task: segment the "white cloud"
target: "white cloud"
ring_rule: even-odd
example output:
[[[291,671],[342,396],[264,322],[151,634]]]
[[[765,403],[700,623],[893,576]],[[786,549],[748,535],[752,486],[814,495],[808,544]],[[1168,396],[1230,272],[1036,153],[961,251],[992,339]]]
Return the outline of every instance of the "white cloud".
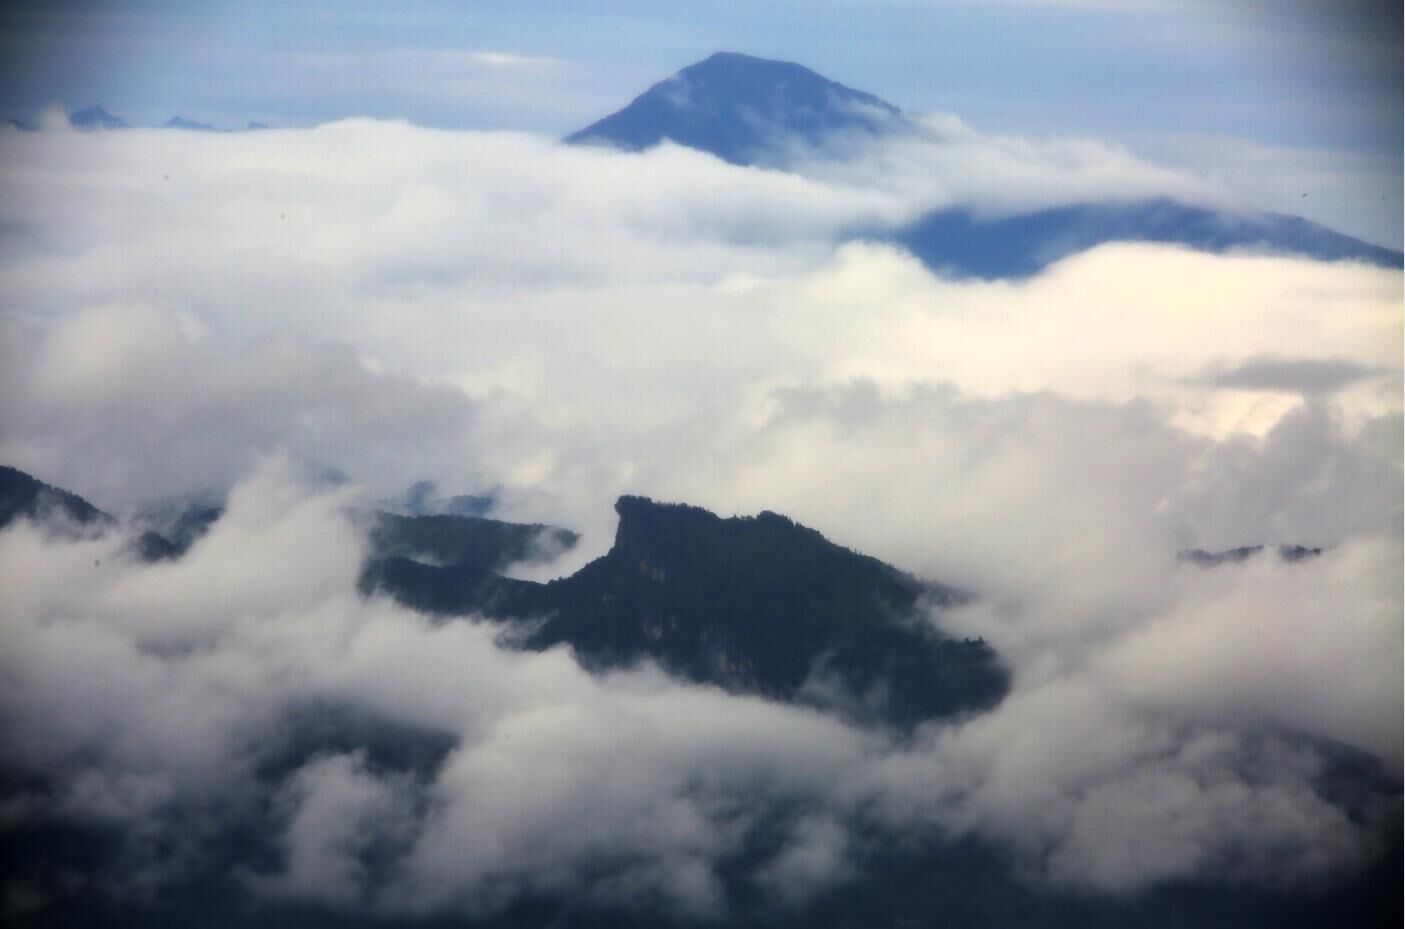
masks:
[[[425,476],[457,490],[529,486],[560,500],[574,486],[623,488],[674,466],[658,454],[732,425],[733,413],[763,417],[773,388],[866,377],[886,386],[943,380],[980,395],[1047,389],[1090,399],[1171,402],[1180,425],[1212,435],[1265,431],[1300,399],[1264,391],[1207,390],[1184,382],[1208,368],[1264,355],[1364,363],[1384,371],[1336,398],[1357,417],[1398,407],[1399,362],[1385,350],[1399,335],[1399,274],[1347,265],[1198,255],[1152,246],[1110,246],[1068,261],[1026,284],[942,282],[890,248],[832,244],[843,230],[892,223],[911,213],[914,193],[729,166],[671,146],[638,156],[564,148],[523,136],[444,133],[360,122],[250,136],[37,133],[11,140],[6,221],[17,231],[0,274],[15,310],[6,321],[7,394],[25,399],[8,407],[0,454],[115,507],[142,497],[228,483],[256,455],[283,446],[391,490]],[[974,154],[953,166],[951,184],[985,185]],[[1118,174],[1088,174],[1114,186]]]
[[[231,498],[228,512],[180,563],[152,566],[122,560],[119,543],[61,543],[26,525],[0,534],[7,697],[0,720],[8,765],[49,779],[56,795],[48,810],[79,818],[99,817],[132,828],[171,808],[251,814],[238,800],[257,788],[255,768],[277,750],[293,713],[309,701],[371,713],[380,723],[449,734],[454,750],[425,784],[411,772],[377,772],[362,753],[312,758],[275,783],[286,865],[278,872],[251,876],[263,892],[345,906],[367,901],[398,910],[497,910],[525,892],[587,892],[617,902],[655,900],[703,915],[726,910],[717,870],[774,800],[824,796],[836,774],[864,757],[877,740],[817,714],[677,683],[648,667],[593,679],[561,649],[538,655],[502,651],[491,628],[467,622],[437,625],[381,601],[359,601],[353,585],[360,558],[338,494],[310,495],[293,481],[287,461],[264,464]],[[389,874],[369,872],[368,849],[389,849],[399,862]],[[321,559],[290,558],[283,546],[292,538]],[[817,887],[831,874],[812,855],[807,870]],[[604,884],[587,876],[612,861]]]
[[[254,768],[302,706],[327,703],[448,740],[442,767],[412,777],[379,768],[368,748],[299,759],[277,782],[284,870],[256,884],[271,894],[399,909],[494,909],[525,891],[577,892],[716,915],[728,906],[717,873],[771,803],[805,802],[754,879],[791,897],[858,873],[851,827],[865,809],[887,830],[966,830],[1011,847],[1036,878],[1116,891],[1218,871],[1229,860],[1252,879],[1327,874],[1363,859],[1369,839],[1310,786],[1325,762],[1318,738],[1372,753],[1399,771],[1400,273],[1359,266],[1115,244],[1072,258],[1021,284],[944,281],[895,249],[839,238],[902,221],[926,205],[962,201],[996,213],[1049,196],[1139,195],[1183,182],[1104,147],[984,139],[959,126],[808,177],[734,167],[674,146],[629,156],[504,134],[456,134],[358,120],[310,130],[223,136],[148,132],[4,134],[0,456],[114,508],[148,497],[237,484],[228,515],[178,563],[132,565],[117,539],[57,542],[24,525],[0,535],[4,747],[9,763],[54,779],[64,814],[131,822],[174,804],[249,803]],[[448,493],[497,490],[503,514],[587,530],[579,560],[609,544],[614,495],[639,491],[732,512],[782,511],[844,543],[982,595],[938,622],[992,642],[1015,670],[1015,692],[999,709],[901,746],[814,714],[680,684],[648,668],[592,679],[565,652],[507,653],[476,623],[436,624],[353,592],[361,545],[340,512],[355,491],[312,493],[291,476],[306,465],[343,467],[373,497],[428,477]],[[1264,559],[1208,572],[1175,563],[1177,549],[1259,543],[1333,545],[1320,560],[1289,567]],[[1328,392],[1205,377],[1265,360],[1374,372]],[[384,848],[400,869],[367,865]]]
[[[239,486],[226,516],[177,564],[144,566],[123,559],[120,540],[68,543],[24,526],[0,534],[7,696],[0,722],[8,765],[49,778],[55,793],[31,810],[149,830],[180,829],[172,809],[252,817],[269,790],[284,861],[276,872],[251,872],[252,887],[277,896],[406,912],[494,912],[526,893],[565,894],[717,917],[729,909],[719,870],[769,818],[781,814],[781,841],[753,878],[791,904],[863,872],[849,838],[854,825],[899,837],[970,831],[1012,848],[1034,878],[1117,892],[1212,872],[1234,862],[1234,877],[1272,883],[1285,875],[1317,880],[1366,860],[1370,835],[1313,789],[1323,756],[1291,734],[1305,731],[1398,757],[1397,543],[1356,545],[1300,568],[1266,564],[1213,572],[1175,566],[1129,580],[1114,604],[1094,588],[1105,562],[1066,571],[1060,597],[1024,601],[1015,617],[1003,589],[942,620],[961,630],[981,628],[1015,662],[1016,690],[998,709],[954,725],[932,725],[912,744],[893,743],[815,713],[676,682],[647,667],[593,679],[562,650],[530,655],[501,650],[490,627],[463,621],[440,625],[353,592],[358,556],[339,493],[311,493],[294,481],[288,462],[271,461]],[[340,707],[387,727],[447,736],[448,754],[437,767],[396,771],[372,764],[363,752],[316,755],[267,781],[302,706]],[[321,559],[290,558],[284,546],[294,539]],[[1270,623],[1284,645],[1265,649],[1262,632]],[[1239,623],[1212,645],[1207,627]],[[808,811],[785,826],[784,810]]]

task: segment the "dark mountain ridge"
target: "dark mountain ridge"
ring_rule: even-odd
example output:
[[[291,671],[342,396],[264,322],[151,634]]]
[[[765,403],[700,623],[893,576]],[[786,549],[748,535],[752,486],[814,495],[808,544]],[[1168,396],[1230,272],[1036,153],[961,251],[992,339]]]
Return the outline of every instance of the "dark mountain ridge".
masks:
[[[69,124],[80,131],[89,131],[133,128],[132,124],[126,120],[107,111],[102,105],[92,105],[73,112],[69,114]],[[173,115],[158,128],[211,132],[223,132],[228,131],[211,124],[189,119],[180,115]],[[24,130],[35,130],[34,121],[11,118],[8,122],[16,128]],[[271,128],[265,123],[250,121],[245,130],[251,131]]]
[[[1269,548],[1263,545],[1253,545],[1218,551],[1211,551],[1203,549],[1188,549],[1177,553],[1178,560],[1202,567],[1213,567],[1224,564],[1239,564],[1256,557]],[[1271,547],[1281,561],[1288,563],[1295,563],[1318,557],[1323,553],[1323,548],[1290,544]]]
[[[80,496],[47,484],[16,468],[0,465],[0,529],[16,519],[25,518],[37,521],[61,520],[82,526],[101,526],[115,524],[115,520]]]
[[[918,602],[956,603],[967,595],[912,577],[773,512],[724,519],[697,507],[624,497],[617,502],[619,524],[611,552],[569,577],[541,585],[504,578],[494,570],[530,551],[545,532],[563,544],[575,535],[546,527],[442,515],[429,518],[367,513],[375,553],[366,576],[390,588],[396,569],[421,583],[393,593],[459,605],[486,603],[498,613],[545,621],[521,625],[533,648],[566,641],[604,666],[647,654],[694,678],[768,696],[818,703],[815,666],[827,667],[848,689],[874,692],[873,717],[892,719],[895,707],[942,714],[998,699],[1005,680],[985,643],[950,640],[911,619]],[[189,846],[154,849],[101,820],[32,819],[3,829],[0,872],[44,905],[6,917],[26,926],[177,926],[473,927],[495,929],[547,925],[582,928],[717,925],[661,911],[647,901],[626,909],[544,889],[497,913],[478,915],[369,913],[259,894],[247,877],[277,871],[289,852],[276,841],[287,821],[277,798],[291,773],[328,752],[359,752],[375,770],[428,783],[457,746],[453,735],[371,715],[356,706],[316,701],[293,707],[273,738],[259,744],[253,776],[264,795],[225,820],[178,807],[159,812],[171,834],[193,837]],[[781,805],[749,823],[737,851],[718,866],[733,924],[781,927],[820,926],[1117,927],[1391,925],[1399,924],[1399,828],[1382,830],[1381,848],[1361,870],[1329,885],[1247,886],[1230,877],[1182,881],[1128,896],[1089,895],[1022,879],[1004,849],[978,838],[937,833],[895,841],[893,833],[858,820],[847,824],[857,872],[797,910],[777,909],[751,877],[790,837],[802,810]],[[1362,822],[1399,823],[1399,786],[1372,758],[1344,749],[1325,752],[1325,768],[1312,787]],[[51,516],[107,526],[116,523],[87,501],[10,468],[0,467],[0,521]],[[42,780],[0,761],[0,800],[25,799],[47,790]],[[151,894],[123,889],[132,871],[176,860],[179,876]],[[355,851],[357,867],[385,876],[400,860],[378,846]],[[220,516],[219,506],[197,500],[180,533],[196,536]]]
[[[497,571],[515,562],[550,559],[575,545],[579,536],[570,530],[538,524],[517,524],[476,516],[448,513],[405,515],[374,510],[350,511],[349,515],[367,535],[371,559],[403,559],[428,565],[467,566],[470,570]],[[79,496],[47,484],[15,468],[0,465],[0,530],[16,519],[29,519],[68,535],[77,529],[105,532],[123,525],[118,519]],[[147,562],[182,557],[224,514],[223,503],[206,495],[160,501],[137,514],[127,525],[134,532],[136,553]]]
[[[47,484],[13,467],[0,465],[0,530],[19,519],[28,519],[63,537],[81,537],[105,532],[118,526],[118,520],[76,494]],[[150,561],[173,557],[178,554],[177,547],[158,532],[144,531],[134,535],[131,547],[140,558]]]
[[[211,124],[190,120],[181,116],[177,115],[172,117],[163,124],[161,128],[198,131],[217,132],[221,130]]]
[[[352,512],[370,543],[360,583],[364,594],[384,593],[413,609],[444,616],[480,615],[503,624],[504,640],[530,650],[567,644],[586,667],[602,670],[648,659],[689,680],[817,707],[866,722],[884,721],[902,726],[992,706],[1008,691],[1008,675],[984,641],[946,638],[925,619],[925,613],[960,603],[970,596],[943,584],[926,582],[827,540],[822,534],[773,512],[724,519],[697,507],[625,495],[615,504],[619,520],[612,549],[572,575],[541,584],[502,575],[512,563],[549,561],[579,541],[571,530],[449,513],[407,515],[374,510]],[[24,517],[64,531],[108,531],[120,523],[87,501],[9,467],[0,466],[0,527]],[[147,561],[179,558],[223,515],[223,506],[203,499],[163,504],[160,514],[141,520],[132,547]],[[1261,545],[1222,552],[1187,550],[1178,559],[1205,567],[1241,562],[1261,552]],[[1321,549],[1287,545],[1277,550],[1283,560],[1296,563],[1319,554]]]
[[[950,605],[966,595],[940,584],[924,583],[875,559],[833,544],[819,533],[772,512],[724,519],[700,508],[625,495],[615,505],[620,519],[612,549],[571,576],[542,584],[503,578],[482,562],[438,567],[400,558],[380,559],[368,566],[365,589],[385,591],[410,607],[445,614],[477,614],[521,624],[523,645],[534,650],[568,643],[589,667],[615,667],[648,657],[690,680],[905,724],[993,705],[1007,690],[1007,674],[984,641],[945,638],[919,616],[920,607]]]

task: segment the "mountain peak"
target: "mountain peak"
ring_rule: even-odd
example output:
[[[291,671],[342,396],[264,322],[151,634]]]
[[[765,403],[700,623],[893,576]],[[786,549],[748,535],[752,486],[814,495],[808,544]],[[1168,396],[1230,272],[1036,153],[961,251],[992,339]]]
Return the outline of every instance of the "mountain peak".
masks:
[[[70,124],[74,127],[80,129],[109,129],[130,128],[130,124],[125,120],[110,113],[101,106],[94,105],[72,113],[69,118]]]
[[[958,602],[966,596],[954,589],[918,580],[880,561],[829,541],[821,533],[768,510],[752,516],[723,517],[696,506],[625,495],[614,504],[620,521],[612,549],[574,574],[543,584],[505,578],[469,564],[428,565],[391,557],[369,570],[364,589],[382,590],[414,607],[442,613],[475,613],[517,625],[520,645],[537,649],[567,644],[588,667],[605,669],[649,657],[670,670],[695,681],[902,724],[989,706],[1006,693],[1009,677],[995,654],[983,641],[948,639],[921,617],[925,608]]]
[[[635,495],[623,495],[617,499],[614,508],[622,522],[693,521],[719,522],[722,518],[703,508],[687,504],[656,501],[648,497]]]
[[[724,51],[688,66],[653,86],[623,109],[565,138],[570,144],[602,144],[637,152],[667,140],[707,152],[734,164],[770,163],[783,160],[785,148],[796,143],[814,148],[850,133],[877,135],[904,125],[899,109],[873,95],[841,85],[799,64]]]
[[[864,558],[830,542],[818,531],[801,525],[784,516],[765,509],[754,516],[721,517],[704,508],[688,504],[656,501],[646,497],[627,495],[616,500],[615,509],[620,517],[615,542],[609,556],[631,560],[650,555],[689,558],[697,557],[700,549],[726,548],[734,552],[753,546],[799,546],[819,558]]]
[[[764,78],[784,76],[800,76],[830,84],[835,83],[804,66],[797,63],[776,59],[768,59],[732,51],[718,51],[699,61],[680,70],[679,75],[717,74],[721,73],[754,78]]]
[[[178,115],[172,117],[164,124],[162,128],[201,131],[218,131],[216,127],[210,124],[190,120]]]

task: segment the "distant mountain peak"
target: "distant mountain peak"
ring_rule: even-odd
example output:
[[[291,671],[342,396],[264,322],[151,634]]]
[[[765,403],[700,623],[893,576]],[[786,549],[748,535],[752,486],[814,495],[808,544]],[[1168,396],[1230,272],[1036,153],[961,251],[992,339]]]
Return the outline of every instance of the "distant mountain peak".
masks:
[[[110,113],[101,106],[94,105],[72,113],[69,118],[70,123],[73,127],[86,130],[95,129],[111,129],[130,128],[130,124],[125,120]]]
[[[210,124],[190,120],[178,115],[170,118],[167,122],[163,124],[162,128],[202,131],[218,131],[216,127]]]
[[[565,138],[570,144],[602,144],[633,151],[643,150],[666,140],[707,152],[735,164],[769,163],[783,160],[786,147],[795,144],[818,147],[855,132],[871,137],[905,125],[898,108],[869,93],[849,88],[796,63],[765,59],[734,52],[717,52],[649,88],[623,109]]]

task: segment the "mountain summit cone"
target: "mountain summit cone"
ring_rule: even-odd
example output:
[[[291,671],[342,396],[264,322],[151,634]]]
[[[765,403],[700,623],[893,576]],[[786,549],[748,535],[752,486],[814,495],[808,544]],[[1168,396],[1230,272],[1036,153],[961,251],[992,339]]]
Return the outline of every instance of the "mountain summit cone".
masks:
[[[782,161],[785,147],[799,143],[816,148],[854,132],[871,137],[906,125],[898,108],[873,95],[844,86],[795,63],[763,59],[733,52],[719,52],[650,87],[626,107],[565,138],[570,144],[601,144],[632,151],[644,150],[666,140],[710,153],[736,165]]]

